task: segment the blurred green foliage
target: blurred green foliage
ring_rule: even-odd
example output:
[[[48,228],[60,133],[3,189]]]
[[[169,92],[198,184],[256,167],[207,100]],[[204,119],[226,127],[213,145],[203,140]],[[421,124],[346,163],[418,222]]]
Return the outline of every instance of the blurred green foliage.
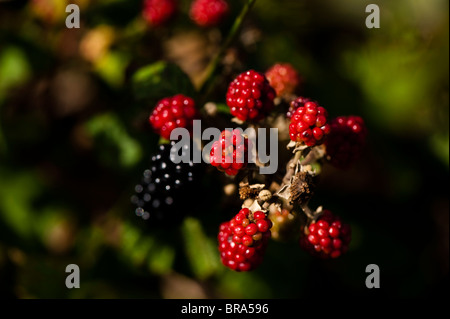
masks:
[[[159,140],[148,126],[147,117],[158,99],[179,93],[195,96],[195,83],[226,35],[243,2],[230,0],[231,14],[219,28],[203,30],[193,24],[187,16],[190,0],[180,0],[180,11],[173,23],[158,30],[146,25],[141,16],[142,1],[80,1],[82,29],[65,29],[65,1],[53,0],[25,1],[0,1],[0,297],[21,298],[297,298],[325,291],[353,296],[372,296],[364,285],[366,264],[378,263],[382,274],[380,296],[399,297],[441,296],[442,291],[448,294],[448,246],[449,88],[448,0],[378,1],[381,12],[381,29],[367,29],[365,8],[371,1],[337,1],[258,0],[233,46],[235,52],[226,58],[233,63],[223,68],[223,79],[211,99],[218,103],[220,113],[229,110],[224,106],[226,85],[234,73],[252,68],[263,71],[277,62],[289,62],[298,69],[303,79],[301,94],[319,100],[333,116],[353,114],[361,115],[369,127],[369,143],[364,157],[353,169],[343,172],[325,166],[313,205],[323,205],[337,212],[353,227],[353,241],[350,252],[339,260],[327,262],[314,260],[300,250],[296,242],[282,243],[271,241],[264,263],[255,272],[234,273],[221,265],[216,245],[218,225],[231,216],[240,205],[238,196],[225,196],[221,187],[228,181],[216,173],[208,174],[198,195],[196,212],[186,202],[186,210],[193,214],[172,230],[148,230],[136,221],[129,199]],[[68,290],[64,285],[65,265],[77,263],[81,269],[81,289]]]

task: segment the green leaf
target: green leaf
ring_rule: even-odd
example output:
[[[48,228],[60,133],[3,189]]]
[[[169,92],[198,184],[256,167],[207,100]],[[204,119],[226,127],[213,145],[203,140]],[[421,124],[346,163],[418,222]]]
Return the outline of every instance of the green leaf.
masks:
[[[30,65],[24,52],[20,49],[11,45],[10,47],[4,48],[0,55],[0,100],[2,100],[4,93],[7,93],[7,90],[12,86],[20,84],[24,82],[30,77],[31,73]]]
[[[429,142],[432,150],[437,157],[448,167],[449,165],[449,137],[448,132],[444,135],[440,134],[436,134],[431,137]]]
[[[171,271],[175,257],[175,250],[172,246],[165,244],[160,243],[152,250],[150,250],[150,254],[148,260],[148,268],[152,273],[160,275],[169,273]]]
[[[0,181],[0,218],[4,223],[21,237],[27,239],[31,239],[33,232],[33,227],[35,220],[34,212],[32,205],[33,200],[42,192],[42,185],[36,175],[32,172],[24,172],[12,174],[0,168],[1,183]]]
[[[217,270],[219,266],[219,258],[217,250],[211,239],[207,237],[202,228],[201,222],[197,219],[190,217],[191,218],[186,218],[182,226],[182,231],[184,238],[185,250],[192,270],[195,276],[200,279],[204,279],[214,274]]]
[[[231,114],[230,110],[230,106],[229,108],[226,104],[221,103],[217,103],[216,105],[217,111],[218,113]]]
[[[109,52],[95,65],[95,69],[102,78],[111,86],[116,88],[121,86],[124,82],[124,78],[125,70],[129,62],[129,57],[127,54],[120,52]]]
[[[192,97],[195,95],[195,90],[190,79],[177,65],[162,61],[160,61],[153,64],[145,66],[136,71],[132,78],[132,84],[134,95],[138,100],[157,99],[178,94],[183,94]]]
[[[99,140],[99,155],[107,163],[114,166],[118,157],[119,164],[124,167],[129,167],[133,166],[139,162],[142,156],[142,149],[139,143],[129,135],[122,123],[115,114],[110,113],[106,113],[94,117],[86,123],[86,128],[89,134]]]
[[[161,241],[153,234],[143,234],[141,230],[129,223],[125,223],[123,226],[120,249],[123,257],[137,267],[146,266],[150,272],[159,275],[168,273],[171,271],[175,257],[175,249],[170,245]]]

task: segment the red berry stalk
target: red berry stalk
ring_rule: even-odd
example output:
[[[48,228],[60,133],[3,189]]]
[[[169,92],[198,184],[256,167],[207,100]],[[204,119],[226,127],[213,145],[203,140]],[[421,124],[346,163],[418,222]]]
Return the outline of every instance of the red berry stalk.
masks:
[[[331,131],[325,142],[327,158],[331,164],[339,168],[345,169],[351,166],[361,155],[366,141],[367,131],[365,124],[362,118],[358,116],[341,116],[332,120],[330,124],[331,128]]]
[[[239,171],[243,169],[247,166],[249,159],[248,154],[252,144],[247,138],[243,136],[239,130],[237,129],[232,131],[226,130],[221,133],[221,137],[218,141],[214,142],[210,154],[210,163],[219,170],[226,173],[228,175],[233,176],[237,175]]]
[[[300,238],[299,242],[301,247],[312,255],[323,259],[336,258],[347,252],[351,239],[351,229],[349,225],[342,223],[339,217],[333,215],[331,211],[327,210],[324,210],[323,214],[319,217],[317,221],[310,224],[306,231]]]
[[[253,213],[247,208],[242,208],[237,215],[228,222],[224,222],[220,226],[218,237],[220,254],[222,263],[227,267],[236,271],[249,271],[254,269],[261,264],[271,234],[270,230],[272,223],[263,211],[257,211]]]
[[[189,97],[180,94],[173,97],[168,97],[159,101],[149,117],[149,122],[156,133],[168,140],[170,139],[170,135],[173,130],[180,127],[190,130],[192,129],[193,120],[198,116],[198,114],[195,108],[195,103],[193,99]]]
[[[202,27],[211,27],[216,26],[225,18],[229,11],[229,7],[227,2],[223,0],[196,0],[192,2],[190,10],[190,16],[193,21],[198,25]]]
[[[176,0],[145,0],[143,7],[143,16],[146,21],[150,24],[155,27],[161,26],[170,20],[175,14],[177,10],[177,4]]]
[[[277,96],[281,96],[287,94],[291,94],[295,92],[297,88],[300,83],[300,77],[298,73],[292,65],[287,63],[278,63],[273,66],[266,71],[265,75],[268,80],[270,85],[275,89]]]
[[[291,119],[291,122],[289,126],[289,131],[291,140],[297,142],[301,142],[308,146],[320,145],[323,141],[326,135],[330,134],[330,126],[327,122],[328,112],[316,102],[309,101],[297,108]],[[293,101],[292,104],[300,103],[304,102],[303,97],[301,101],[297,100]]]
[[[229,106],[232,115],[243,121],[258,121],[262,119],[270,113],[274,107],[274,99],[276,95],[275,90],[270,85],[264,74],[251,70],[246,72],[241,74],[230,83],[226,96],[227,105]]]

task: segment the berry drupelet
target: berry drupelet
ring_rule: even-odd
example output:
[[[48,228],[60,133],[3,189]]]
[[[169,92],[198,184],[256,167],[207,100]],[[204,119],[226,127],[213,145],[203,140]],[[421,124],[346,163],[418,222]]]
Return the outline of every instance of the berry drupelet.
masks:
[[[232,115],[243,121],[258,121],[262,119],[270,113],[274,107],[274,99],[277,93],[270,85],[264,74],[251,70],[250,70],[239,75],[230,83],[226,96],[226,102],[230,109]]]
[[[302,106],[303,108],[306,102],[313,102],[310,98],[302,97],[298,97],[290,103],[288,112],[286,113],[286,117],[290,119],[291,119],[297,109]]]

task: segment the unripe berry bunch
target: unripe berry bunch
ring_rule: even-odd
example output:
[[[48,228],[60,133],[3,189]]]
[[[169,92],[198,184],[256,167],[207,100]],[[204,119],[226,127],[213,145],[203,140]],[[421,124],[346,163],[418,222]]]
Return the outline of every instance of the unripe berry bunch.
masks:
[[[291,123],[289,126],[289,132],[291,140],[297,142],[301,142],[308,146],[320,145],[323,141],[325,136],[330,133],[330,126],[327,122],[328,112],[322,107],[318,105],[318,103],[309,101],[302,106],[298,107],[291,119]],[[291,102],[296,104],[296,101]]]
[[[300,83],[300,77],[298,73],[292,65],[287,63],[277,63],[270,68],[266,71],[265,75],[268,80],[270,85],[275,89],[277,96],[281,96],[287,94],[291,94],[295,92],[297,88]]]
[[[351,229],[349,225],[342,223],[339,217],[333,215],[331,211],[325,209],[316,222],[311,223],[305,232],[300,238],[300,246],[311,254],[323,259],[336,258],[347,252],[351,239]]]
[[[173,17],[177,10],[177,4],[176,0],[145,0],[143,8],[143,16],[146,21],[155,27],[161,26],[167,22]]]
[[[233,176],[237,175],[239,171],[243,169],[247,166],[249,158],[248,155],[252,145],[248,138],[243,136],[240,130],[236,129],[232,131],[228,130],[223,131],[219,140],[214,142],[210,153],[210,163],[220,171],[224,172],[228,175]]]
[[[254,269],[261,264],[271,234],[270,229],[272,225],[271,221],[267,217],[265,213],[261,211],[252,212],[247,208],[242,208],[237,215],[228,222],[224,222],[220,226],[218,237],[220,254],[222,263],[227,267],[236,271],[249,271]]]
[[[270,85],[264,74],[251,70],[250,70],[239,75],[230,83],[226,96],[226,102],[230,109],[232,115],[243,121],[258,121],[262,119],[270,113],[274,107],[274,99],[276,95],[275,90]]]
[[[341,116],[332,120],[330,124],[331,128],[331,131],[325,142],[327,157],[331,164],[339,168],[346,169],[352,164],[361,156],[366,139],[367,131],[365,124],[362,118],[358,116]]]
[[[149,117],[149,121],[155,132],[169,141],[171,132],[176,128],[181,127],[191,130],[193,121],[198,115],[195,106],[195,101],[191,98],[180,94],[176,96],[164,98],[158,102],[155,108]]]
[[[273,225],[271,229],[272,237],[274,240],[283,241],[288,241],[298,235],[297,229],[299,225],[297,216],[293,214],[287,209],[276,209],[270,211],[269,216],[270,220],[272,221]]]
[[[194,0],[191,5],[190,12],[190,16],[193,21],[197,24],[202,27],[210,27],[218,25],[224,18],[228,14],[229,10],[228,3],[224,0]]]

